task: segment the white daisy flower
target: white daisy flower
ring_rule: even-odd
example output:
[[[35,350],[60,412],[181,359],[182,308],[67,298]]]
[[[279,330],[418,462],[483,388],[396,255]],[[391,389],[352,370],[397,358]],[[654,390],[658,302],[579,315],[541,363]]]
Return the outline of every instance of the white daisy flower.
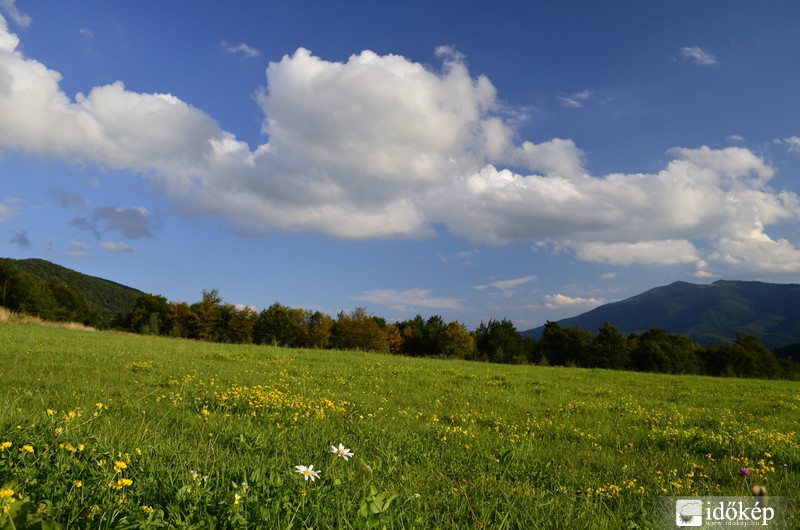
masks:
[[[331,453],[335,454],[347,460],[355,454],[349,449],[345,448],[343,444],[340,443],[338,448],[335,446],[331,446]]]
[[[320,470],[314,470],[313,465],[305,466],[301,465],[297,465],[295,468],[296,472],[304,475],[305,480],[311,479],[313,481],[319,477]]]

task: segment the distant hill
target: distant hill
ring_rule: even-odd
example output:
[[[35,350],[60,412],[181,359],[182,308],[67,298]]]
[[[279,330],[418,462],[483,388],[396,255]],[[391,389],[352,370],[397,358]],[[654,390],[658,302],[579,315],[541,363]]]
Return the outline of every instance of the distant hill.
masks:
[[[96,325],[103,327],[109,327],[113,315],[126,312],[143,292],[133,288],[108,280],[84,274],[42,259],[26,259],[18,260],[7,258],[0,258],[5,265],[10,265],[21,273],[23,277],[39,279],[45,284],[55,281],[62,282],[82,295],[94,311],[96,315]]]
[[[655,288],[625,300],[604,305],[577,316],[557,321],[563,327],[579,327],[596,333],[601,325],[608,322],[627,334],[661,328],[668,332],[686,336],[701,344],[729,343],[738,335],[756,335],[765,346],[772,348],[800,343],[800,284],[773,284],[754,281],[731,281],[721,280],[710,284],[700,285],[684,282],[676,282],[666,286]],[[521,333],[538,338],[542,334],[543,326]]]

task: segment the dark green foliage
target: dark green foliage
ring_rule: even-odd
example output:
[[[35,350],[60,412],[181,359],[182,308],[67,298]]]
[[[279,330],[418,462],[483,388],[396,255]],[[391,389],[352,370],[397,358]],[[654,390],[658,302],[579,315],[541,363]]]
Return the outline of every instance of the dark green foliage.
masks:
[[[541,339],[538,344],[541,354],[553,365],[595,366],[590,360],[590,334],[586,331],[577,327],[564,328],[557,323],[547,321]]]
[[[522,348],[522,339],[513,323],[506,319],[499,320],[491,319],[488,324],[481,322],[475,333],[478,351],[490,362],[511,363],[518,364],[526,361]]]
[[[712,346],[706,349],[704,353],[707,368],[705,372],[710,375],[748,377],[772,378],[781,376],[787,368],[792,372],[790,363],[781,364],[773,352],[760,343],[756,337],[750,336],[738,336],[733,344]]]
[[[667,334],[662,328],[655,328],[641,335],[633,335],[628,339],[631,346],[631,362],[634,369],[640,371],[682,374],[697,374],[702,372],[702,361],[700,355],[701,347],[684,337],[673,334]]]
[[[624,369],[630,367],[630,350],[626,336],[616,327],[606,322],[599,328],[598,332],[592,339],[589,347],[591,352],[590,356],[593,365],[603,368],[618,369]]]
[[[366,309],[358,306],[354,311],[348,314],[340,312],[333,327],[333,344],[340,349],[353,349],[365,351],[389,352],[389,345],[383,332],[382,320],[367,314]]]
[[[299,311],[276,302],[268,308],[260,313],[257,321],[255,342],[261,344],[268,344],[292,347],[296,346],[302,330],[303,319],[302,310]]]
[[[137,299],[128,313],[116,321],[120,327],[134,331],[138,333],[145,334],[160,335],[158,334],[170,335],[170,330],[168,318],[169,314],[169,305],[165,297],[157,295],[143,294]]]

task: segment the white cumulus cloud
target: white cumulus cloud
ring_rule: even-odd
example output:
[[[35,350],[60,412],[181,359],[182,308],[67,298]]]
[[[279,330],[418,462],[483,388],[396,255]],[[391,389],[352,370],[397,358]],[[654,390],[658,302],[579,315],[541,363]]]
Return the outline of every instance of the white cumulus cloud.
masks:
[[[743,147],[672,148],[665,168],[651,173],[591,175],[582,150],[569,138],[521,140],[490,79],[470,74],[463,57],[450,46],[435,51],[441,63],[436,69],[401,56],[363,51],[343,61],[329,61],[301,48],[266,67],[266,84],[258,95],[265,141],[254,148],[222,129],[214,118],[171,94],[130,92],[120,80],[71,97],[61,89],[61,74],[21,52],[18,39],[0,15],[0,149],[136,171],[156,184],[183,215],[221,216],[238,229],[259,236],[276,229],[315,231],[339,238],[430,237],[441,229],[477,244],[499,245],[525,241],[573,252],[577,258],[614,264],[696,264],[698,274],[762,270],[800,272],[795,241],[770,238],[771,225],[799,220],[800,202],[796,193],[770,187],[776,170],[759,155]],[[100,212],[94,221],[130,237],[150,234],[153,218],[130,211]],[[428,292],[382,291],[385,300],[413,295],[417,305],[433,298]],[[686,55],[700,61],[702,50],[687,49]],[[792,149],[800,144],[794,136],[786,141]],[[0,211],[0,219],[10,215],[8,206]]]

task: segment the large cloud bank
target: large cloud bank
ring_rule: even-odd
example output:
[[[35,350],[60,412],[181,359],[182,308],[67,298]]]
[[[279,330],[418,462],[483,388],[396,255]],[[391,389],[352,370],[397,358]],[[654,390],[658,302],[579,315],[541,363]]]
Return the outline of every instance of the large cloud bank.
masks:
[[[301,48],[266,67],[266,85],[256,98],[263,113],[264,144],[253,148],[222,129],[213,118],[172,95],[131,92],[120,81],[71,98],[61,90],[61,75],[22,53],[18,40],[0,16],[0,149],[133,170],[158,183],[177,208],[187,215],[216,215],[248,233],[266,234],[275,229],[316,231],[344,239],[434,236],[436,225],[478,244],[506,244],[525,240],[572,251],[581,260],[619,264],[695,264],[699,275],[732,271],[738,274],[800,273],[800,252],[789,240],[773,240],[765,231],[769,225],[798,219],[798,197],[794,192],[773,190],[768,183],[776,170],[747,148],[672,148],[670,162],[659,173],[591,175],[584,167],[582,151],[568,138],[536,143],[518,140],[507,109],[502,109],[494,85],[484,76],[473,77],[456,51],[445,47],[435,50],[442,66],[435,70],[400,56],[363,51],[344,62],[329,62]]]

